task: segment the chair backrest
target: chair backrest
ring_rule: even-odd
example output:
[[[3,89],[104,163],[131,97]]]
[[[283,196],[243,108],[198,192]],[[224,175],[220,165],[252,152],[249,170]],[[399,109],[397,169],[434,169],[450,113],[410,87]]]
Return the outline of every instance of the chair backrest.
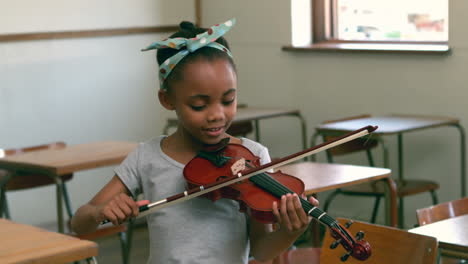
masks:
[[[334,161],[333,157],[364,151],[366,151],[368,160],[370,166],[375,166],[370,150],[378,146],[378,141],[370,137],[368,138],[359,138],[354,140],[337,146],[330,149],[326,151],[327,157],[328,162],[332,163]],[[337,120],[332,120],[324,121],[323,124],[331,124],[331,123],[344,121],[371,117],[367,114],[362,115],[349,117]],[[329,141],[339,136],[340,135],[328,135],[322,132],[321,133],[324,141]]]
[[[466,214],[468,214],[468,197],[464,198],[447,202],[428,207],[416,210],[416,212],[418,223],[421,226],[446,219]]]
[[[350,264],[357,263],[402,264],[429,264],[436,263],[437,255],[437,247],[438,243],[435,238],[412,233],[391,227],[384,226],[356,221],[347,229],[354,235],[359,231],[363,231],[365,234],[364,239],[371,245],[371,256],[365,261],[356,260],[351,257],[344,263]],[[332,264],[340,263],[340,257],[345,254],[344,248],[340,245],[333,250],[329,247],[334,240],[330,235],[328,229],[323,242],[320,260],[320,264],[334,263]],[[343,225],[350,220],[339,217],[338,221]]]
[[[18,172],[16,176],[10,178],[4,187],[6,191],[20,190],[43,186],[51,184],[55,184],[52,178],[42,174],[34,174]],[[47,144],[37,145],[28,147],[20,148],[7,149],[3,151],[5,156],[9,156],[24,153],[49,149],[60,149],[65,147],[67,145],[63,142],[60,141]],[[72,174],[68,175],[64,175],[62,178],[63,181],[67,181],[72,178]]]
[[[233,136],[241,136],[245,137],[248,134],[252,132],[253,132],[253,126],[251,121],[240,121],[242,122],[237,122],[232,124],[227,131],[227,133]]]

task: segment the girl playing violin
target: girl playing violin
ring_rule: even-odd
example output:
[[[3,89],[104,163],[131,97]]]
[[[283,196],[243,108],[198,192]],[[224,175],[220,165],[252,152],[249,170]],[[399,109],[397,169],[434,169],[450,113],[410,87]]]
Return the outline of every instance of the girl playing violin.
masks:
[[[197,28],[190,22],[181,22],[180,30],[165,40],[154,43],[144,50],[158,49],[157,60],[159,65],[160,89],[158,93],[159,101],[166,109],[175,111],[178,118],[178,127],[172,135],[157,137],[139,145],[115,171],[116,175],[96,195],[92,200],[78,209],[72,220],[72,229],[79,234],[94,231],[102,220],[108,219],[116,225],[138,215],[138,204],[132,199],[141,193],[148,199],[152,201],[183,192],[186,188],[183,172],[184,167],[204,146],[218,143],[228,136],[231,143],[242,144],[259,157],[262,165],[271,161],[266,147],[246,138],[236,138],[225,133],[236,115],[237,95],[237,73],[228,44],[222,36],[234,25],[235,20],[230,20],[222,24],[216,25],[208,29]],[[215,202],[199,197],[155,212],[147,217],[148,229],[150,233],[150,254],[148,263],[247,263],[249,254],[261,262],[272,259],[288,248],[307,227],[310,220],[302,208],[297,195],[288,194],[282,197],[279,203],[273,202],[272,207],[279,226],[276,230],[272,232],[272,226],[263,224],[239,212],[239,206],[236,201],[224,198]],[[310,198],[310,203],[319,204],[314,198]]]

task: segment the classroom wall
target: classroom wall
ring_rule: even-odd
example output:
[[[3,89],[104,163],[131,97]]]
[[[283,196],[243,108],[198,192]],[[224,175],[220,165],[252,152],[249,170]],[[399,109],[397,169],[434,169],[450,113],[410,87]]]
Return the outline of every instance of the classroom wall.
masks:
[[[290,1],[274,0],[232,1],[203,0],[202,25],[207,26],[236,17],[239,23],[227,35],[238,65],[239,77],[240,101],[250,105],[267,106],[282,106],[300,109],[307,121],[310,135],[316,125],[323,121],[367,113],[375,115],[394,113],[421,114],[459,117],[463,126],[468,123],[467,99],[468,93],[466,86],[468,79],[464,65],[468,60],[468,40],[464,10],[468,10],[468,2],[460,0],[450,1],[450,45],[453,50],[452,55],[441,55],[316,52],[285,52],[280,47],[290,43]],[[404,137],[405,149],[405,172],[408,177],[433,179],[442,184],[439,193],[440,202],[460,198],[459,135],[456,129],[447,127],[411,133]],[[262,122],[262,142],[268,146],[273,156],[279,156],[298,151],[300,145],[298,121],[284,118]],[[338,198],[331,208],[332,213],[366,220],[370,218],[372,202],[366,198]],[[406,227],[414,226],[416,208],[430,205],[430,195],[423,194],[406,199]],[[391,167],[396,172],[396,138],[388,138],[391,155]],[[318,195],[322,203],[328,193]],[[352,157],[349,161],[361,161],[356,157]],[[324,161],[323,155],[318,159]]]
[[[164,38],[171,33],[157,33],[106,37],[63,39],[32,41],[0,42],[0,148],[20,147],[41,144],[60,140],[72,144],[109,140],[143,141],[161,133],[166,112],[159,104],[157,97],[158,81],[155,55],[155,51],[141,52],[139,51],[154,41]],[[81,21],[74,18],[70,20],[62,14],[68,10],[66,6],[59,6],[64,9],[58,13],[55,0],[50,0],[40,4],[50,3],[50,9],[39,9],[37,17],[25,16],[24,19],[31,19],[28,25],[24,20],[21,28],[14,23],[17,16],[0,16],[1,25],[0,33],[12,33],[9,29],[16,29],[20,32],[56,30],[104,29],[111,27],[170,25],[178,24],[181,18],[194,20],[195,15],[193,2],[183,0],[173,1],[169,4],[165,1],[146,1],[150,6],[137,5],[133,2],[121,1],[117,5],[120,13],[116,14],[100,5],[98,7],[107,11],[99,15],[86,14],[95,18],[96,26],[92,28],[88,20],[79,27]],[[33,190],[10,192],[8,198],[12,217],[15,221],[48,227],[55,227],[56,212],[54,187],[41,187]],[[93,196],[113,175],[113,167],[78,172],[68,186],[74,209],[90,200]],[[20,15],[24,15],[16,2],[0,4],[1,12]],[[37,19],[48,10],[53,14],[46,21],[42,21],[43,27],[39,27],[29,24],[42,23]],[[82,1],[74,4],[87,7],[92,5],[90,1],[86,3]],[[52,22],[57,21],[68,20],[58,26]],[[126,24],[121,21],[133,21],[133,24]],[[126,8],[122,5],[126,5],[128,12],[124,18]],[[56,12],[63,16],[53,16]],[[143,20],[147,24],[139,24]]]

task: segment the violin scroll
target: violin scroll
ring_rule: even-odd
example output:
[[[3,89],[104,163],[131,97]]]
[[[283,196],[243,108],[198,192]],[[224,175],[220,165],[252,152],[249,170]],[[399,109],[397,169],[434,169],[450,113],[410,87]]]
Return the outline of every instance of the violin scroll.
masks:
[[[345,223],[346,228],[341,225],[337,223],[337,227],[331,228],[331,236],[336,239],[330,246],[331,249],[335,249],[340,243],[347,252],[339,258],[344,262],[350,257],[348,256],[353,256],[355,259],[363,261],[369,258],[371,254],[371,246],[367,241],[363,240],[364,236],[364,231],[358,231],[354,237],[350,235],[347,229],[351,226],[352,222]]]

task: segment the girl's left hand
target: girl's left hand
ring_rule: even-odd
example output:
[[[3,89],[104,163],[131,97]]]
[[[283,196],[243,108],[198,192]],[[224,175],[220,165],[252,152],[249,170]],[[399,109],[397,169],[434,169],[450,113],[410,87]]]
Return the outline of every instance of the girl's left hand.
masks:
[[[273,202],[273,212],[280,226],[280,230],[286,230],[286,232],[292,235],[304,232],[309,224],[311,218],[306,214],[300,202],[299,198],[297,194],[288,194],[282,196],[279,207],[277,202]],[[319,204],[318,200],[313,197],[309,197],[309,202],[315,206]]]

